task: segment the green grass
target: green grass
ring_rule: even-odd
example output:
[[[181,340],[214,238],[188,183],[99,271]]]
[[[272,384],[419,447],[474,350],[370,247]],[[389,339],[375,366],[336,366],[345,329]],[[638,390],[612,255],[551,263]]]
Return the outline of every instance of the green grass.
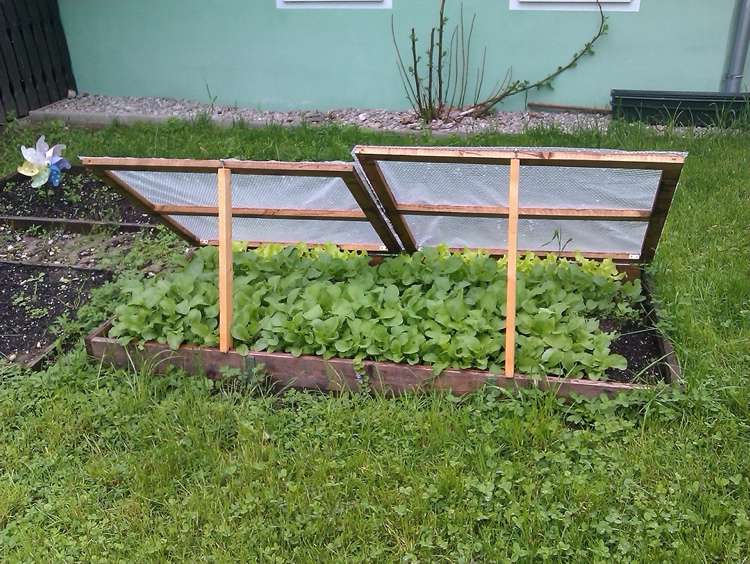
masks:
[[[411,138],[332,127],[317,129],[216,129],[201,123],[88,131],[44,125],[49,141],[68,143],[68,154],[313,159],[346,159],[355,143],[418,143],[574,146],[689,150],[690,155],[652,271],[664,323],[682,359],[686,381],[685,393],[663,389],[630,399],[563,404],[548,394],[532,393],[508,399],[491,390],[459,401],[443,395],[395,399],[291,393],[281,397],[221,391],[205,380],[175,374],[162,378],[105,369],[87,361],[80,345],[44,373],[30,375],[5,367],[0,397],[0,561],[398,561],[747,561],[750,550],[750,179],[750,134],[657,135],[641,127],[616,124],[608,134],[534,131],[521,135],[483,135],[470,138]],[[10,172],[19,161],[18,144],[31,144],[40,130],[9,130],[0,139],[0,172]],[[118,294],[111,290],[96,297],[94,308]]]

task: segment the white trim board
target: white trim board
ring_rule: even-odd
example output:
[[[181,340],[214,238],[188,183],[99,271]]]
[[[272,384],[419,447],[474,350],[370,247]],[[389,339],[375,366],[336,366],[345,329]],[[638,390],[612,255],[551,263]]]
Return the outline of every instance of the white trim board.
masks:
[[[279,9],[392,9],[392,0],[276,0],[276,7]]]
[[[510,10],[533,11],[533,10],[550,11],[597,11],[598,7],[595,0],[509,0],[509,6]],[[601,4],[604,11],[613,12],[639,12],[641,0],[602,0]]]

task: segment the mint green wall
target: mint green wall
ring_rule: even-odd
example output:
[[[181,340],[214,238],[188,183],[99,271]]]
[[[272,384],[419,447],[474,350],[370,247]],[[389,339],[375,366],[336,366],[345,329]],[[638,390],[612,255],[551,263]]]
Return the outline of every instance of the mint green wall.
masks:
[[[265,109],[327,109],[344,107],[401,108],[407,106],[395,66],[389,27],[392,14],[404,40],[411,25],[426,30],[433,21],[438,0],[393,0],[393,10],[279,10],[271,0],[58,0],[79,90],[100,94],[170,96],[207,101],[206,83],[219,102]],[[557,80],[554,90],[530,94],[529,101],[606,107],[611,88],[718,90],[724,65],[734,0],[642,0],[639,13],[610,13],[610,34],[602,40],[596,54]],[[465,13],[478,15],[474,46],[488,46],[487,77],[501,78],[511,65],[517,78],[535,78],[565,62],[592,35],[598,21],[596,12],[509,11],[508,0],[464,0]],[[504,109],[522,108],[523,98],[505,102]],[[448,1],[458,7],[460,0]]]

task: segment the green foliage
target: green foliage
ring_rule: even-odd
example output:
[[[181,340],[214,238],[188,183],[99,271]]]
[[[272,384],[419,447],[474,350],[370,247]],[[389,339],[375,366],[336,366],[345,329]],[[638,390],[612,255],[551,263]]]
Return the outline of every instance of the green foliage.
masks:
[[[440,248],[385,259],[379,266],[370,266],[368,255],[333,248],[282,247],[270,245],[255,251],[234,253],[233,337],[240,352],[252,350],[351,358],[360,363],[365,359],[433,365],[436,374],[448,367],[498,370],[503,357],[506,287],[506,263],[477,252],[452,253]],[[580,257],[573,262],[550,255],[542,260],[529,254],[518,265],[518,368],[531,375],[549,374],[600,377],[609,367],[625,367],[625,359],[608,351],[613,335],[599,331],[597,316],[632,314],[631,305],[641,299],[639,282],[624,283],[611,262],[593,262]],[[151,280],[134,280],[123,287],[129,301],[118,307],[110,335],[123,342],[155,340],[176,349],[182,343],[216,346],[218,320],[217,253],[214,247],[200,249],[182,270]]]
[[[65,561],[318,562],[743,562],[750,552],[750,363],[749,158],[750,136],[744,132],[653,130],[642,125],[613,124],[608,132],[530,130],[521,135],[487,133],[467,138],[401,136],[340,127],[304,128],[222,128],[177,122],[91,130],[41,124],[6,128],[0,136],[0,166],[4,175],[16,169],[18,148],[46,132],[68,145],[69,154],[301,160],[348,159],[353,144],[491,145],[686,150],[691,152],[651,272],[662,325],[675,343],[686,379],[685,393],[664,388],[644,395],[564,404],[550,394],[528,393],[513,398],[493,390],[459,400],[441,394],[396,398],[288,393],[280,398],[224,393],[208,380],[172,374],[162,377],[111,370],[87,359],[81,345],[42,374],[27,374],[11,364],[0,365],[0,560],[11,562]],[[85,318],[101,320],[124,296],[108,290],[98,294]],[[253,378],[238,374],[242,386],[257,386]]]

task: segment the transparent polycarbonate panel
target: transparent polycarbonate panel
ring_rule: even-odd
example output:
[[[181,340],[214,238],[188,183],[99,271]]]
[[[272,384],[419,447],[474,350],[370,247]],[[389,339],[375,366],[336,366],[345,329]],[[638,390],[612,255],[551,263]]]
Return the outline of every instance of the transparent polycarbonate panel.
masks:
[[[418,247],[428,247],[444,244],[450,247],[485,248],[505,248],[507,243],[507,220],[499,218],[476,218],[462,217],[411,215],[404,215],[406,222],[414,237]]]
[[[508,182],[508,166],[472,164],[402,162],[392,161],[379,161],[378,164],[388,185],[391,189],[397,202],[402,203],[457,205],[507,205]]]
[[[521,166],[519,188],[519,207],[585,208],[600,209],[606,208],[619,209],[651,209],[661,177],[661,170],[572,167],[541,166]]]
[[[518,244],[520,249],[560,251],[558,250],[588,252],[640,254],[647,227],[646,222],[585,220],[551,220],[519,219]]]
[[[232,207],[325,209],[348,210],[359,209],[342,178],[331,177],[248,175],[234,173],[232,177]],[[115,176],[126,183],[144,197],[157,205],[194,205],[217,206],[217,174],[211,173],[132,171],[112,171]]]
[[[370,224],[364,221],[345,221],[290,219],[253,218],[233,218],[232,229],[232,236],[234,240],[289,243],[304,242],[310,243],[367,244],[382,246],[382,242]],[[168,216],[174,221],[190,231],[201,241],[214,241],[218,239],[218,218],[203,216]]]
[[[561,251],[580,251],[584,253],[625,253],[636,255],[640,253],[647,225],[643,222],[592,221],[586,220],[547,220],[519,219],[518,246],[521,250]],[[425,247],[445,244],[450,247],[485,248],[504,249],[507,245],[507,219],[485,218],[404,215],[405,219],[419,247]]]
[[[661,176],[660,170],[540,166],[521,166],[519,189],[519,206],[524,207],[578,208],[651,209]],[[378,161],[383,175],[397,202],[440,205],[508,206],[509,166],[499,165]]]

